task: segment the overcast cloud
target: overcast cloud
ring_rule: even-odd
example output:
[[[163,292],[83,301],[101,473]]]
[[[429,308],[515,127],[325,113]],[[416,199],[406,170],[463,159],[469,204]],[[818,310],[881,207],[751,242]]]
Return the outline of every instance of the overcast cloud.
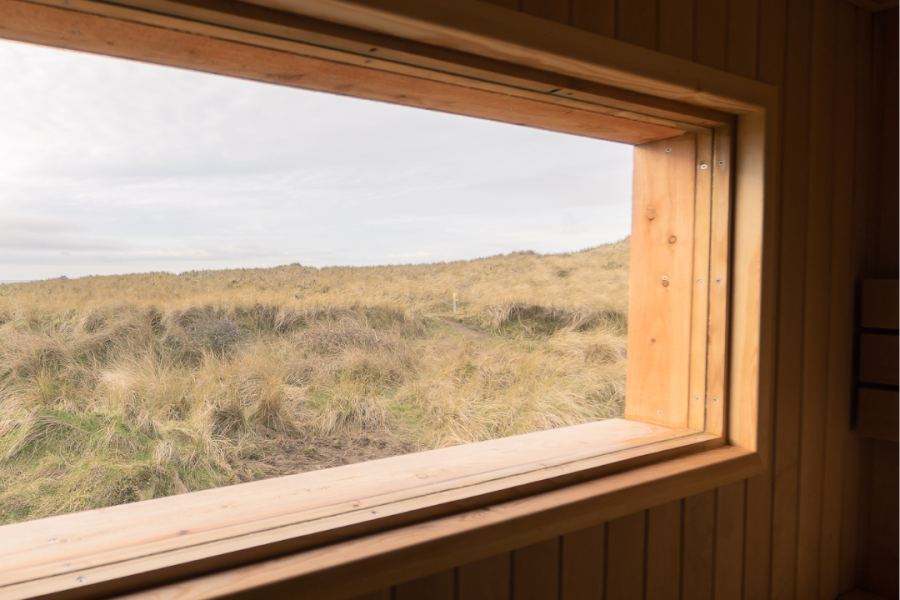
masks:
[[[3,41],[0,45],[0,281],[98,274],[264,266],[294,263],[316,266],[427,262],[473,258],[518,250],[545,252],[571,251],[621,239],[630,233],[632,150],[628,146],[468,118]]]

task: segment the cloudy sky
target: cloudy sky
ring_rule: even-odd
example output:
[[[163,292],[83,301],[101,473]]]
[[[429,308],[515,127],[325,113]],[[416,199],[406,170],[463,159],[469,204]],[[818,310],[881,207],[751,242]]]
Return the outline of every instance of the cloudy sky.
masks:
[[[0,281],[83,275],[281,265],[295,262],[315,266],[429,262],[472,258],[519,250],[546,252],[572,251],[620,239],[630,233],[631,150],[628,146],[445,114],[14,43],[0,42]]]

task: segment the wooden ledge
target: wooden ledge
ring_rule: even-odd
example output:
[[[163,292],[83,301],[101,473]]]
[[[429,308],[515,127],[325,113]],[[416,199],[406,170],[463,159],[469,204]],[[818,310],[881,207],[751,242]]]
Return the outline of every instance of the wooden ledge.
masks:
[[[0,527],[0,595],[8,599],[58,594],[68,597],[94,597],[233,567],[517,499],[721,446],[718,436],[644,423],[617,419],[379,460],[325,470]]]
[[[736,447],[723,447],[552,491],[362,538],[140,592],[123,597],[128,600],[204,600],[227,597],[231,600],[265,597],[271,600],[301,597],[305,600],[344,600],[450,568],[576,531],[692,494],[756,475],[764,468],[758,455]]]

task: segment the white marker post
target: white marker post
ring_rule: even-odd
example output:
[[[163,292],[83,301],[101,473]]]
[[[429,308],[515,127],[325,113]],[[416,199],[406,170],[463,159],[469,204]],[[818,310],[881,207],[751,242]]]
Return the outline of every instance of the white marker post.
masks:
[[[453,311],[454,313],[458,312],[459,299],[458,294],[459,293],[454,293],[453,296]]]

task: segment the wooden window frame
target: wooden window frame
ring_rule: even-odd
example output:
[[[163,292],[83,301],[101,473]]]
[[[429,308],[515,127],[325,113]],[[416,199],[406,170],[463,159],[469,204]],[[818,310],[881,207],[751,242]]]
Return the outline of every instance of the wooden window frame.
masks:
[[[693,243],[687,283],[709,289],[707,302],[690,301],[692,329],[685,343],[694,359],[682,379],[696,403],[673,398],[668,384],[646,383],[626,401],[626,419],[601,422],[196,493],[0,527],[0,593],[5,597],[90,598],[129,593],[129,597],[211,598],[224,595],[291,594],[302,588],[306,599],[348,597],[589,526],[757,474],[767,467],[772,390],[774,258],[776,252],[775,181],[778,90],[769,86],[565,26],[471,0],[257,0],[253,5],[215,0],[119,0],[0,0],[0,37],[457,113],[641,145],[645,164],[667,160],[666,148],[693,138],[693,189],[707,192],[707,209],[696,203],[698,234],[712,240],[705,250]],[[662,358],[669,351],[629,368],[629,390],[638,388],[630,369],[670,369]],[[315,494],[318,503],[291,506],[306,494]],[[668,264],[661,254],[652,268]],[[701,285],[693,275],[709,273]]]

